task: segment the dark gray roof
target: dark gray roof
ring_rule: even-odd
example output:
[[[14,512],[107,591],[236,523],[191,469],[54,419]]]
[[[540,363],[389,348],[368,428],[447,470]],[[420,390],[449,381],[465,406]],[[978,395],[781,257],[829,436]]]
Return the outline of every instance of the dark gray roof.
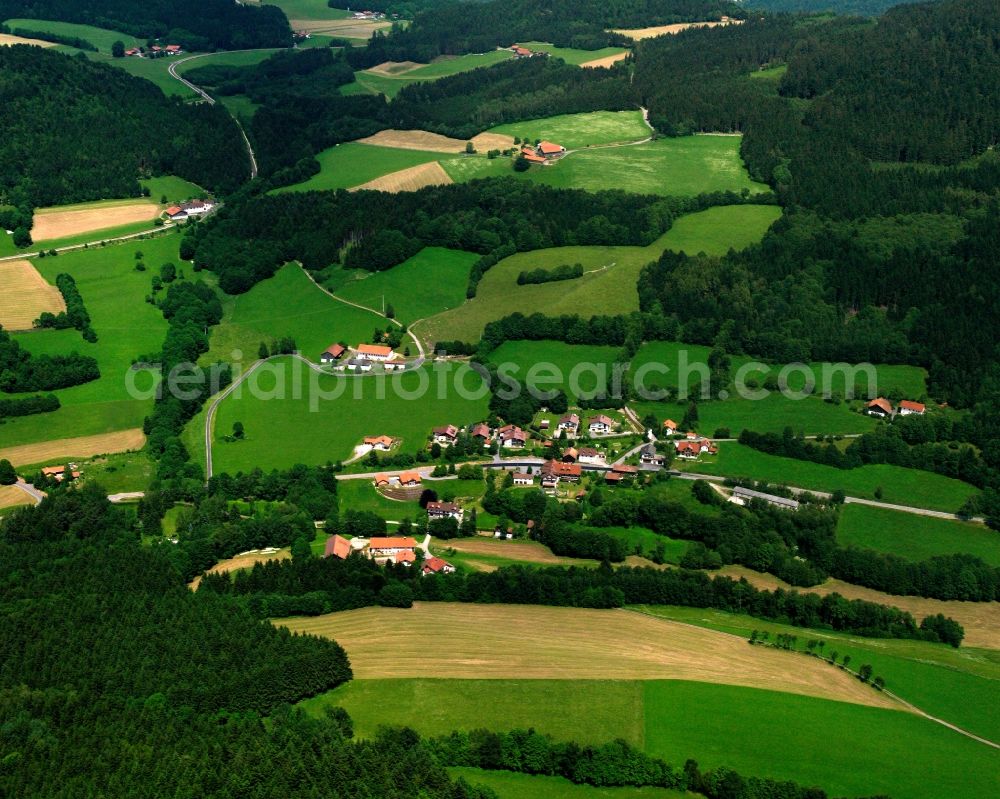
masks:
[[[745,499],[759,499],[780,506],[795,510],[799,508],[800,503],[795,500],[746,488],[741,486],[736,486],[733,490],[733,495]]]

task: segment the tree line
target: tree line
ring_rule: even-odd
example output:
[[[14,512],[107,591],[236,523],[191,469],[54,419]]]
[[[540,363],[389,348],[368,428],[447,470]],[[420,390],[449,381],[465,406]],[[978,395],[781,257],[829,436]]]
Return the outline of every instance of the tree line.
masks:
[[[86,383],[101,378],[96,358],[75,353],[67,355],[34,355],[23,349],[0,325],[0,391],[11,393],[50,391]]]
[[[0,398],[0,424],[4,418],[16,417],[51,412],[59,409],[61,404],[57,396],[53,394],[49,394],[18,398]]]
[[[56,276],[56,284],[65,302],[66,310],[55,314],[43,311],[35,322],[35,327],[60,329],[75,328],[81,331],[84,340],[93,343],[97,341],[97,337],[90,323],[90,318],[81,295],[72,276],[67,273],[62,273]]]

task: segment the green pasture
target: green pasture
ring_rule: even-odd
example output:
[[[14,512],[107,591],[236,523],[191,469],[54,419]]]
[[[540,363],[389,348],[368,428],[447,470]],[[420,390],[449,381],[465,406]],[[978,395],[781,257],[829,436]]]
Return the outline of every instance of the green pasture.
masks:
[[[233,472],[255,468],[286,468],[297,463],[316,464],[347,459],[365,436],[385,434],[402,440],[402,450],[411,452],[423,444],[433,427],[450,423],[463,426],[480,420],[487,415],[487,394],[477,373],[463,364],[437,364],[415,371],[386,375],[374,374],[359,376],[317,374],[300,362],[290,359],[275,359],[259,369],[218,408],[213,455],[217,471]],[[220,439],[231,431],[234,421],[244,422],[247,440],[227,444]],[[463,399],[453,385],[460,380],[468,391]]]
[[[622,351],[616,347],[592,345],[573,345],[555,341],[536,341],[518,340],[505,342],[489,355],[490,362],[503,368],[504,373],[523,384],[533,386],[541,391],[561,389],[574,399],[593,395],[596,389],[605,387],[612,378],[612,366]]]
[[[777,66],[756,70],[750,73],[749,77],[756,80],[773,81],[779,80],[787,71],[787,65],[783,64]]]
[[[145,188],[149,189],[149,196],[152,201],[159,203],[160,199],[165,196],[168,204],[184,202],[193,198],[208,196],[206,191],[197,185],[182,178],[170,175],[140,180],[140,184]]]
[[[348,270],[352,279],[335,289],[335,293],[346,300],[378,310],[385,304],[393,307],[397,319],[407,324],[460,306],[465,300],[470,269],[480,256],[473,253],[437,247],[428,247],[392,269],[380,272],[369,272],[362,270]]]
[[[155,463],[145,452],[108,455],[94,458],[79,464],[81,472],[88,483],[97,483],[109,494],[142,491],[147,490],[154,477]]]
[[[571,150],[597,145],[638,141],[650,137],[653,131],[645,124],[641,111],[599,111],[587,113],[570,114],[506,124],[492,128],[488,132],[520,137],[524,141],[547,140],[561,145]]]
[[[762,453],[735,442],[722,442],[717,456],[690,463],[675,462],[675,466],[686,470],[790,485],[812,490],[831,492],[841,488],[850,496],[872,499],[877,488],[882,487],[882,502],[954,512],[970,497],[978,493],[974,487],[961,481],[925,471],[883,464],[872,464],[848,470]]]
[[[895,555],[913,561],[922,561],[936,556],[961,553],[973,555],[994,566],[1000,566],[1000,533],[980,524],[922,516],[875,507],[850,504],[841,509],[836,536],[841,545],[865,548]]]
[[[171,262],[188,271],[178,257],[179,235],[169,234],[162,237],[76,251],[33,261],[43,276],[53,284],[58,273],[67,272],[74,277],[98,336],[98,343],[86,343],[77,330],[47,330],[16,334],[15,339],[32,354],[67,354],[74,351],[97,358],[102,378],[93,382],[55,392],[63,406],[55,412],[11,419],[0,427],[0,447],[70,437],[99,434],[141,426],[152,405],[152,399],[135,399],[130,396],[126,380],[132,361],[142,355],[159,353],[168,327],[159,310],[145,301],[151,286],[151,278],[163,263]],[[154,381],[147,372],[136,378],[137,388],[149,389]],[[147,272],[135,271],[136,251],[142,251]]]
[[[421,510],[417,501],[408,502],[391,499],[378,492],[371,479],[339,479],[338,484],[339,507],[342,512],[348,509],[372,512],[390,521],[400,521],[405,518],[415,519]],[[425,479],[422,488],[434,490],[442,501],[465,500],[477,500],[485,491],[485,481],[450,479]],[[413,446],[404,450],[411,453],[419,446],[419,442],[413,441]]]
[[[669,196],[688,196],[719,191],[749,191],[756,194],[769,188],[750,179],[739,154],[740,136],[707,135],[665,138],[633,146],[607,146],[577,151],[550,165],[535,165],[524,172],[516,172],[509,158],[486,159],[482,158],[449,160],[441,164],[453,179],[458,182],[489,177],[514,177],[558,188],[574,188],[595,191],[622,189],[633,193]]]
[[[223,295],[224,316],[222,322],[211,330],[210,352],[202,358],[204,362],[234,359],[233,351],[240,350],[244,364],[256,360],[260,343],[291,335],[303,357],[316,362],[328,346],[342,340],[352,346],[370,341],[376,328],[386,328],[389,322],[379,315],[337,301],[315,285],[297,264],[287,264],[272,277],[257,284],[248,292],[238,295]]]
[[[769,633],[773,640],[779,633],[797,636],[799,650],[804,650],[808,640],[824,641],[823,654],[837,653],[841,662],[846,654],[850,657],[853,670],[866,663],[873,666],[873,673],[885,679],[887,689],[928,713],[995,741],[1000,741],[1000,719],[993,710],[994,699],[1000,683],[1000,661],[985,650],[960,648],[920,641],[866,638],[827,630],[806,629],[743,615],[708,609],[670,606],[641,607],[642,612],[748,638],[753,630]],[[800,654],[789,653],[789,657],[807,657]]]
[[[643,267],[659,258],[665,250],[722,255],[731,248],[742,249],[760,240],[768,228],[782,213],[777,206],[742,205],[715,207],[678,218],[670,230],[648,246],[569,246],[519,253],[501,261],[485,274],[478,287],[477,296],[455,309],[430,318],[417,329],[424,341],[455,340],[478,341],[487,323],[513,313],[577,314],[583,317],[629,313],[638,309],[637,280]],[[518,286],[516,280],[521,271],[581,263],[585,271],[583,278],[542,284]]]
[[[321,171],[304,182],[276,189],[274,193],[297,191],[328,190],[353,188],[390,173],[446,158],[447,154],[384,147],[354,142],[349,142],[326,149],[316,156],[321,166]]]
[[[372,94],[382,93],[391,98],[395,97],[404,87],[416,83],[434,80],[502,62],[512,57],[512,52],[505,50],[495,50],[480,54],[469,54],[458,56],[443,56],[433,62],[396,75],[387,75],[375,73],[367,70],[355,73],[356,84],[349,84],[341,89],[343,94],[367,93]]]
[[[545,52],[551,56],[559,58],[572,65],[580,65],[589,62],[628,52],[627,48],[615,47],[607,47],[594,50],[586,50],[574,48],[558,47],[549,43],[537,42],[518,43],[523,47],[538,52]]]
[[[289,20],[309,20],[346,19],[352,16],[353,12],[345,9],[328,7],[326,0],[265,0],[264,5],[273,5],[282,8]]]
[[[449,772],[453,778],[460,778],[471,784],[491,789],[499,799],[536,799],[541,796],[547,799],[680,799],[691,798],[691,794],[667,789],[623,787],[607,788],[573,783],[565,778],[469,768],[450,768]]]

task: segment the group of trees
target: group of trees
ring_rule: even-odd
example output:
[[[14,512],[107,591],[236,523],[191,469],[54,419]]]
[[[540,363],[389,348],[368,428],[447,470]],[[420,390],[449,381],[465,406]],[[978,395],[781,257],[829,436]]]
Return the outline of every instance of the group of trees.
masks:
[[[95,358],[74,353],[67,355],[33,355],[26,351],[0,325],[0,391],[11,393],[49,391],[78,385],[98,379],[101,375]],[[33,401],[31,405],[22,406],[34,408],[41,407]],[[46,399],[45,404],[52,404]]]
[[[35,327],[60,329],[75,328],[81,331],[83,338],[91,343],[96,342],[97,337],[90,323],[90,318],[80,293],[72,276],[66,273],[62,273],[56,276],[56,284],[62,295],[67,309],[56,314],[49,312],[43,312],[35,323]]]
[[[58,410],[61,404],[55,394],[48,394],[19,398],[0,398],[0,422],[7,418],[30,415]]]
[[[564,264],[552,269],[539,268],[529,271],[523,271],[518,274],[517,285],[539,284],[573,279],[582,277],[584,273],[583,266],[578,263],[574,265]]]

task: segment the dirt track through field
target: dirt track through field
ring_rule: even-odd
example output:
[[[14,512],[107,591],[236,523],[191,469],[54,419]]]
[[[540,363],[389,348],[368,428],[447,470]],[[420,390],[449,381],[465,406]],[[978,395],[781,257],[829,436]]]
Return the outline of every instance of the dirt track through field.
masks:
[[[210,574],[227,573],[252,568],[255,564],[267,562],[273,560],[285,560],[291,558],[289,549],[281,549],[276,552],[254,552],[240,555],[221,561],[206,572]],[[191,590],[196,590],[201,581],[201,575],[192,580],[188,585]]]
[[[415,191],[428,186],[445,185],[452,184],[452,180],[439,163],[435,161],[388,174],[353,188],[352,191],[359,190],[373,190],[394,193]]]
[[[7,331],[31,330],[33,322],[41,313],[47,311],[57,313],[66,309],[65,302],[58,288],[46,281],[29,260],[16,260],[0,262],[0,323]]]
[[[117,227],[138,222],[152,221],[159,214],[159,205],[144,200],[126,204],[65,210],[55,208],[36,211],[31,234],[34,241],[41,242]]]
[[[849,599],[859,599],[892,606],[911,613],[918,623],[926,616],[940,613],[953,618],[966,629],[962,646],[1000,649],[1000,602],[980,602],[946,601],[910,596],[897,596],[832,579],[814,588],[795,588],[769,574],[763,574],[740,566],[728,566],[717,572],[738,579],[744,576],[754,587],[770,590],[780,587],[786,590],[795,590],[825,595],[836,592]]]
[[[54,47],[55,43],[37,39],[29,38],[25,38],[9,34],[0,33],[0,46],[10,46],[18,44],[32,45],[45,48]]]
[[[34,504],[31,497],[26,493],[14,485],[8,486],[0,486],[0,509],[5,509],[17,506]]]
[[[579,65],[583,68],[594,68],[609,67],[616,63],[624,60],[629,56],[629,51],[620,53],[586,62]]]
[[[691,28],[724,26],[731,24],[740,24],[743,20],[732,20],[727,22],[714,21],[704,22],[680,23],[636,29],[615,29],[613,32],[626,36],[638,41],[663,35],[674,35],[684,30]]]
[[[104,434],[62,439],[32,444],[19,445],[0,449],[0,460],[7,459],[15,466],[30,464],[37,464],[64,459],[80,458],[138,450],[145,445],[145,437],[141,428],[127,430]]]
[[[768,689],[880,707],[899,707],[890,699],[822,661],[755,646],[738,637],[620,610],[598,610],[517,605],[485,605],[442,603],[415,603],[412,609],[369,608],[317,617],[279,620],[275,623],[297,631],[332,637],[346,649],[357,679],[402,677],[560,679],[681,679]]]

